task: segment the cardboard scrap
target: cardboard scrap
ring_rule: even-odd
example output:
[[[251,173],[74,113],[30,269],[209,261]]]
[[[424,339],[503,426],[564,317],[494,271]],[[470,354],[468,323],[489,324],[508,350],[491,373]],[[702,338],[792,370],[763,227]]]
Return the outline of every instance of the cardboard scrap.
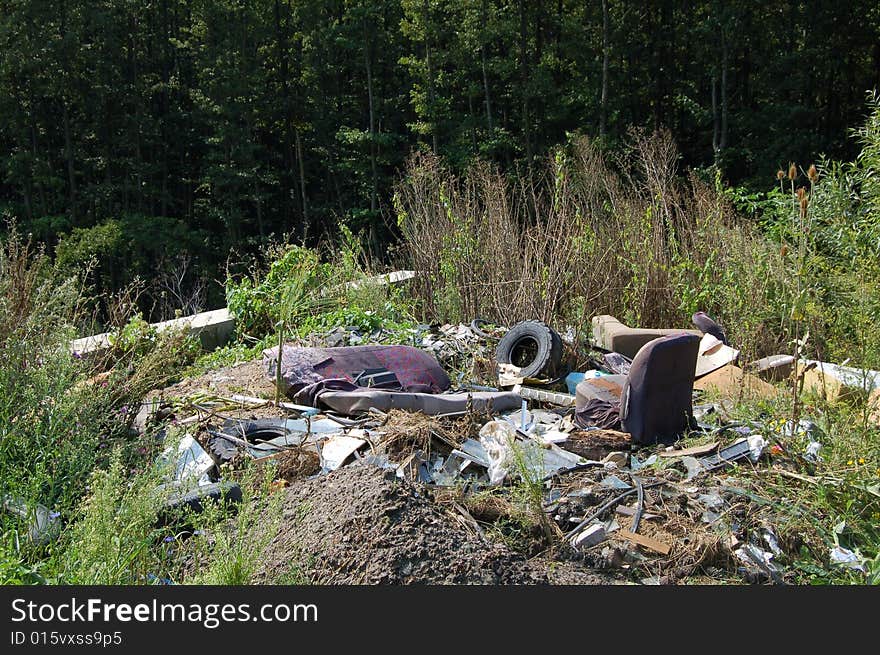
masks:
[[[856,386],[848,386],[830,372],[821,370],[817,367],[811,367],[798,364],[798,375],[803,377],[803,393],[813,393],[829,403],[835,403],[839,401],[854,401],[865,398],[864,390]]]
[[[732,364],[729,364],[695,381],[694,389],[706,391],[713,390],[723,396],[734,398],[741,394],[770,400],[777,396],[777,389],[772,385]]]

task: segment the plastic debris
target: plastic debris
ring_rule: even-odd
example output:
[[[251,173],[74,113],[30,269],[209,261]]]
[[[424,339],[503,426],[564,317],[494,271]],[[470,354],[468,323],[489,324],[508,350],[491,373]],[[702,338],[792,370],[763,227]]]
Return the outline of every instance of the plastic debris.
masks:
[[[557,430],[551,430],[542,434],[538,437],[541,442],[546,445],[553,444],[563,443],[568,440],[570,434]]]
[[[817,441],[810,441],[807,446],[804,453],[804,457],[809,461],[816,463],[822,461],[820,454],[819,456],[820,451],[823,447],[821,443]]]
[[[718,493],[713,492],[713,493],[699,495],[697,499],[700,503],[709,509],[718,509],[724,505],[724,501]]]
[[[594,524],[587,527],[582,531],[578,533],[571,538],[571,544],[577,548],[588,548],[603,542],[608,538],[603,524]]]
[[[59,534],[61,527],[60,516],[59,512],[51,511],[41,504],[29,505],[20,499],[8,495],[3,497],[2,508],[9,513],[17,515],[28,522],[28,540],[37,545],[44,545],[53,539]]]
[[[689,456],[685,456],[680,459],[687,471],[686,480],[690,480],[694,478],[705,471],[706,469],[700,460],[694,457]]]
[[[762,531],[763,539],[768,546],[771,552],[775,555],[781,555],[782,551],[778,543],[778,539],[772,529],[767,528]]]
[[[600,482],[600,486],[612,489],[625,490],[632,488],[631,485],[628,484],[615,475],[609,475]]]
[[[630,455],[630,469],[634,472],[638,471],[646,467],[653,466],[658,460],[658,456],[655,454],[651,454],[643,463],[634,455]]]
[[[812,440],[816,440],[824,434],[815,422],[804,419],[800,419],[795,427],[791,420],[785,422],[781,429],[782,435],[786,437],[806,437]]]
[[[501,484],[509,473],[509,468],[512,462],[512,444],[516,437],[515,429],[508,422],[495,420],[486,424],[480,429],[479,437],[489,462],[488,467],[490,484],[495,485]]]
[[[180,440],[175,453],[170,446],[160,456],[160,460],[170,464],[174,457],[173,471],[171,475],[171,479],[178,482],[184,482],[194,478],[200,484],[209,484],[211,480],[209,474],[215,467],[214,460],[191,435],[186,435]]]
[[[832,564],[859,571],[865,574],[866,570],[861,558],[854,552],[838,545],[831,549],[830,554],[830,561]]]
[[[772,576],[778,575],[779,571],[778,567],[771,561],[774,556],[773,552],[767,552],[752,544],[745,544],[733,553],[745,564],[745,568],[750,571],[755,572],[759,571],[764,573],[768,573]]]
[[[768,445],[766,440],[760,435],[750,435],[746,440],[749,446],[749,457],[753,463],[757,463],[759,460],[764,449]]]
[[[718,468],[723,465],[728,463],[733,462],[753,454],[752,445],[748,439],[740,439],[730,446],[720,450],[717,454],[699,459],[698,462],[707,470]],[[756,447],[761,444],[756,439],[754,442]],[[760,446],[762,450],[766,442]],[[683,457],[683,461],[689,459]]]

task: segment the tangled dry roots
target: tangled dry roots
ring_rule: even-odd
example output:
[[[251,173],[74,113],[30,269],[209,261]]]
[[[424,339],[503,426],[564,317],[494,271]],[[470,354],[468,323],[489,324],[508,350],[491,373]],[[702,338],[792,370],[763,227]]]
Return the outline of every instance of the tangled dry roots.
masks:
[[[307,477],[316,473],[320,470],[320,459],[317,453],[313,451],[300,448],[292,448],[279,454],[275,460],[277,465],[277,478],[290,481]]]
[[[427,454],[432,448],[432,440],[436,439],[449,449],[460,446],[462,442],[470,436],[476,434],[483,422],[483,418],[469,413],[460,418],[438,417],[408,411],[393,409],[388,414],[380,429],[383,434],[382,445],[389,456],[404,458],[416,450],[420,450]]]

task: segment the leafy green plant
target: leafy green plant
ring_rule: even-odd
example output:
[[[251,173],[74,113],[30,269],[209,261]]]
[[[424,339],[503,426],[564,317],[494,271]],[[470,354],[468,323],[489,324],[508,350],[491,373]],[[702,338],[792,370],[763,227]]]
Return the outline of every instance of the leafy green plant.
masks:
[[[229,516],[220,506],[210,505],[198,520],[202,551],[199,569],[186,581],[196,584],[242,585],[250,583],[257,569],[262,551],[275,536],[281,524],[283,494],[271,492],[272,468],[262,469],[255,464],[245,470],[240,481],[243,497],[233,516]]]
[[[74,584],[144,584],[148,579],[147,575],[157,568],[157,552],[153,545],[159,541],[163,531],[155,527],[157,514],[165,498],[156,490],[162,478],[162,468],[148,467],[139,473],[128,470],[120,449],[115,449],[108,469],[95,471],[91,479],[91,491],[82,504],[72,528],[65,537],[61,578],[66,582]]]
[[[543,508],[543,498],[544,484],[542,479],[543,475],[543,451],[534,443],[521,444],[514,440],[510,440],[513,467],[517,474],[519,481],[515,487],[512,495],[532,522],[540,527],[547,545],[552,544],[556,530]]]
[[[228,278],[226,282],[227,306],[236,319],[236,328],[240,334],[255,334],[264,335],[275,331],[280,321],[290,321],[309,314],[311,309],[308,301],[315,301],[332,280],[332,269],[327,265],[320,262],[317,252],[300,246],[289,246],[276,252],[264,276],[257,273],[239,280]]]

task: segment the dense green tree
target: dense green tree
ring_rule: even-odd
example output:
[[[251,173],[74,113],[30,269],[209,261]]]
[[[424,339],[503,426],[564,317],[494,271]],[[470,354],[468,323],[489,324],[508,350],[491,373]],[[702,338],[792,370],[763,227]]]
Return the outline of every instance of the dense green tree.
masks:
[[[572,131],[601,137],[605,147],[616,148],[633,128],[669,127],[691,167],[718,166],[728,181],[763,186],[781,164],[816,160],[821,154],[850,160],[858,149],[847,129],[863,122],[865,90],[880,86],[880,4],[866,0],[837,5],[810,1],[763,6],[741,1],[505,0],[99,0],[0,0],[0,210],[50,245],[113,224],[130,236],[95,242],[133,251],[107,253],[118,261],[144,261],[139,274],[149,273],[153,258],[143,259],[141,237],[159,240],[149,252],[191,251],[197,274],[211,276],[231,249],[254,250],[270,238],[292,238],[314,244],[334,235],[341,222],[365,236],[368,247],[379,254],[394,236],[388,201],[392,185],[412,149],[432,150],[460,169],[480,158],[493,160],[507,170],[527,170]],[[136,272],[117,266],[109,280],[119,285]]]

